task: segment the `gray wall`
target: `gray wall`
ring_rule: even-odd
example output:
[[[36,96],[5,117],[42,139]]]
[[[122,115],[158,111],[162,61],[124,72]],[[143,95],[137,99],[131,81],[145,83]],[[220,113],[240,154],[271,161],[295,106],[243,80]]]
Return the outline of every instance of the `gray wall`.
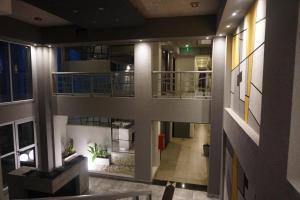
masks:
[[[258,200],[273,199],[300,199],[298,194],[287,181],[287,165],[290,125],[292,98],[293,78],[295,63],[295,50],[297,27],[299,0],[286,1],[283,3],[279,1],[267,0],[267,12],[266,16],[268,20],[266,26],[266,32],[265,55],[264,68],[263,87],[264,95],[262,100],[261,133],[257,160],[258,164],[257,169],[257,178],[256,187]]]
[[[213,40],[212,64],[213,68],[213,75],[212,94],[211,117],[211,133],[209,159],[209,175],[208,194],[215,196],[220,194],[221,167],[222,145],[223,124],[224,94],[224,78],[226,62],[226,42],[225,37],[218,37]]]

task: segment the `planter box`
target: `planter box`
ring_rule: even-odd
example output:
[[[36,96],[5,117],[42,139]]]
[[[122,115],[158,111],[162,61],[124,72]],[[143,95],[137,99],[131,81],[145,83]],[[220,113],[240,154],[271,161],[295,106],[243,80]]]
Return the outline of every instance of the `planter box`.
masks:
[[[74,153],[64,158],[63,159],[64,162],[68,162],[79,156],[79,154],[78,153]]]
[[[94,161],[94,163],[95,165],[108,166],[110,165],[110,159],[111,161],[110,157],[106,158],[96,158]]]

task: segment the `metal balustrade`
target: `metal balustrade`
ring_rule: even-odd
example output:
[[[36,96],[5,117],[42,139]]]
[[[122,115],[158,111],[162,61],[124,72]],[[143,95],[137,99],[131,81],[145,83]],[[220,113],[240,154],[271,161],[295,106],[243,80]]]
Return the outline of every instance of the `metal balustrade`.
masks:
[[[152,91],[153,97],[160,98],[207,98],[207,99],[211,98],[212,73],[212,71],[152,71]]]
[[[134,96],[134,72],[123,72],[101,73],[96,73],[74,72],[56,72],[52,74],[53,94],[58,95],[93,95],[123,97],[130,97]]]

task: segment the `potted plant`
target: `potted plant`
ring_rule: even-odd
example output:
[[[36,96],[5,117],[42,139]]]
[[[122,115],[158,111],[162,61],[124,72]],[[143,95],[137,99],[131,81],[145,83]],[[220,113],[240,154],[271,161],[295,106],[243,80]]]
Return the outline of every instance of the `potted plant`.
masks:
[[[87,147],[89,148],[88,150],[92,155],[92,163],[93,161],[95,165],[109,166],[110,164],[111,157],[106,148],[102,149],[103,148],[99,147],[95,142],[94,145],[91,145]]]
[[[78,154],[77,154],[73,144],[73,139],[69,139],[69,140],[66,144],[64,148],[64,152],[62,154],[63,160],[66,162],[71,160],[76,157],[77,157]]]

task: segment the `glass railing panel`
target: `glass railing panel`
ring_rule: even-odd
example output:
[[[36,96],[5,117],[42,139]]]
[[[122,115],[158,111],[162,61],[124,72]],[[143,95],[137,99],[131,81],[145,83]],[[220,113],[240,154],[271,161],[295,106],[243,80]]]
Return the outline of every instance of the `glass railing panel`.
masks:
[[[212,72],[210,71],[178,71],[174,72],[168,71],[153,71],[152,76],[152,87],[153,97],[174,98],[211,98],[211,94]]]
[[[93,93],[99,95],[104,95],[111,96],[112,92],[112,75],[110,74],[96,74],[92,76],[93,82]]]

